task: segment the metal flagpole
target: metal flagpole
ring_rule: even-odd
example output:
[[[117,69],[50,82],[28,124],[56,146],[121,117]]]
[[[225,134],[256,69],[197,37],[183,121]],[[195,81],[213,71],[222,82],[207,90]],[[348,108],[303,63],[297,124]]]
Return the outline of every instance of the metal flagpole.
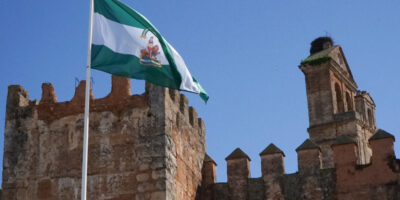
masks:
[[[88,50],[87,56],[86,77],[85,99],[84,120],[84,125],[83,146],[82,167],[82,174],[81,195],[81,200],[86,200],[87,184],[87,176],[88,146],[88,142],[89,120],[89,105],[90,80],[91,58],[91,45],[92,41],[93,23],[93,14],[94,0],[90,0],[90,12],[89,17]]]

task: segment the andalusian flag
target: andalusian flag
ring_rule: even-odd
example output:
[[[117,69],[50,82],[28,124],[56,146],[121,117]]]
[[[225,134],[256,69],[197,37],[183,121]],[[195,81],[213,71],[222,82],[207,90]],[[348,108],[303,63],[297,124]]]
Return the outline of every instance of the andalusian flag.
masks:
[[[206,102],[209,98],[207,94],[194,77],[189,72],[184,61],[177,51],[163,38],[159,32],[144,16],[116,0],[94,0],[93,29],[91,61],[91,68],[110,73],[115,75],[145,80],[158,85],[166,87],[200,94],[201,98]]]

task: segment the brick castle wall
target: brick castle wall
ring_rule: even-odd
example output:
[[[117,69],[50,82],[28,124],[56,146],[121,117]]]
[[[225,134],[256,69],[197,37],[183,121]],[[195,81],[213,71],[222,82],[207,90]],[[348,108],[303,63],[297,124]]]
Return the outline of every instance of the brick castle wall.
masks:
[[[311,55],[299,66],[305,76],[310,126],[308,130],[310,137],[296,149],[298,156],[298,172],[286,175],[284,164],[284,152],[272,143],[260,153],[262,177],[250,178],[250,157],[238,148],[227,157],[227,183],[216,183],[216,163],[206,154],[204,122],[198,117],[195,109],[189,106],[187,98],[176,90],[172,90],[146,83],[145,94],[131,96],[130,79],[112,76],[112,89],[109,95],[101,99],[95,99],[91,94],[88,183],[88,199],[111,200],[285,200],[366,200],[400,200],[400,162],[394,154],[394,136],[376,127],[374,101],[367,92],[358,90],[340,46],[326,45],[326,38],[318,38],[311,45],[322,45],[314,48],[316,56]],[[42,97],[40,101],[31,101],[27,91],[16,85],[10,86],[8,91],[5,126],[2,198],[9,200],[49,200],[80,199],[80,188],[84,98],[85,82],[81,82],[76,89],[74,97],[69,102],[58,102],[53,85],[46,83],[42,85]]]
[[[334,155],[334,164],[335,168],[330,168],[326,169],[322,168],[321,149],[315,144],[312,146],[302,145],[297,149],[298,157],[298,172],[291,174],[285,174],[283,160],[284,156],[283,152],[272,152],[261,155],[262,178],[249,178],[250,168],[249,164],[250,160],[247,155],[231,159],[227,159],[227,169],[228,181],[225,183],[215,183],[215,177],[207,180],[214,180],[214,183],[208,183],[201,200],[297,200],[301,199],[314,200],[318,199],[329,200],[400,200],[400,160],[395,158],[393,145],[394,139],[393,135],[380,138],[371,138],[369,144],[372,149],[373,155],[371,159],[371,163],[364,165],[357,164],[357,159],[358,153],[357,142],[348,137],[345,139],[339,137],[331,147]],[[205,161],[208,170],[203,173],[207,176],[215,176],[215,163],[212,161]]]
[[[146,84],[146,92],[141,95],[130,95],[130,79],[112,76],[112,91],[107,97],[100,99],[91,98],[90,117],[88,184],[88,199],[120,200],[131,199],[194,199],[201,180],[201,169],[205,153],[205,129],[203,121],[197,117],[196,111],[188,105],[186,97],[173,90],[170,90],[150,84]],[[9,86],[7,102],[5,133],[5,144],[3,174],[3,199],[30,199],[80,199],[84,95],[84,81],[77,87],[73,100],[66,102],[58,102],[52,84],[43,84],[42,100],[38,101],[29,101],[28,92],[20,86]]]

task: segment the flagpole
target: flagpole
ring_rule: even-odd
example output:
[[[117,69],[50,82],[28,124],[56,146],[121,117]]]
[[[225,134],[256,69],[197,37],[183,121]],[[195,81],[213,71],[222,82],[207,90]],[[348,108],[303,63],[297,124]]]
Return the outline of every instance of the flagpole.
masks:
[[[91,58],[91,45],[92,41],[93,23],[93,14],[94,0],[90,0],[89,24],[88,39],[88,51],[87,55],[86,78],[85,98],[84,119],[84,126],[83,145],[82,168],[82,173],[81,196],[81,200],[86,200],[87,184],[87,173],[88,151],[88,145],[89,123],[89,110],[90,96],[89,98],[90,90],[90,80]]]

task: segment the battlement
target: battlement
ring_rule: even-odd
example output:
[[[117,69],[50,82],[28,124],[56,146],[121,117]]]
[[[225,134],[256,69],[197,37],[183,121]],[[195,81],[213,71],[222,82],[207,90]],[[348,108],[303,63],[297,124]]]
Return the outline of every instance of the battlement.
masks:
[[[112,76],[112,85],[111,92],[106,97],[98,99],[94,99],[92,88],[90,91],[90,112],[96,112],[111,111],[116,114],[117,114],[128,108],[143,108],[149,106],[149,96],[151,84],[146,82],[145,93],[141,95],[132,95],[131,92],[130,79],[116,76]],[[75,89],[74,95],[70,101],[62,102],[58,102],[55,90],[51,83],[42,83],[42,95],[39,102],[33,101],[32,103],[37,107],[39,119],[49,122],[62,117],[83,113],[84,109],[85,87],[86,81],[82,80]],[[197,111],[192,107],[188,107],[188,101],[185,95],[181,94],[176,90],[164,88],[166,97],[169,98],[179,106],[180,110],[188,120],[192,126],[203,127],[203,121],[197,118]],[[23,101],[29,102],[29,93],[20,86],[14,85],[9,86],[9,94],[10,102],[15,101],[13,95],[25,99]],[[21,105],[22,108],[25,105]]]
[[[257,199],[298,199],[303,196],[307,199],[341,199],[351,199],[363,192],[367,195],[376,194],[383,191],[395,193],[396,189],[400,187],[400,160],[395,158],[393,143],[395,139],[394,136],[382,130],[378,130],[369,140],[369,144],[372,150],[372,157],[370,163],[363,165],[357,165],[358,155],[357,141],[352,138],[345,135],[338,137],[332,145],[334,156],[334,168],[326,169],[322,169],[322,164],[321,151],[320,147],[309,139],[305,140],[296,150],[298,157],[298,172],[291,174],[285,174],[284,165],[284,152],[272,143],[260,153],[261,163],[262,177],[258,178],[250,178],[250,158],[239,148],[235,150],[226,158],[227,162],[227,167],[228,183],[214,183],[213,187],[210,187],[210,180],[215,180],[215,177],[208,178],[208,188],[214,192],[208,192],[214,195],[215,199],[224,200],[247,199],[251,200],[250,195]],[[212,170],[203,172],[208,176],[215,176],[215,170],[216,164],[210,161],[207,168]],[[254,191],[258,187],[261,191]],[[367,197],[360,199],[369,199],[368,195]]]
[[[396,159],[394,151],[394,136],[382,130],[376,131],[375,104],[371,96],[366,91],[359,91],[341,47],[333,44],[333,39],[322,37],[311,43],[310,56],[299,65],[305,76],[309,117],[309,137],[297,148],[298,172],[290,174],[285,173],[284,152],[271,142],[259,155],[261,159],[261,177],[251,178],[251,158],[238,147],[226,158],[228,180],[224,183],[216,183],[216,162],[206,154],[205,125],[195,109],[189,105],[188,99],[178,91],[146,83],[144,93],[139,95],[131,93],[130,79],[112,76],[111,91],[106,97],[95,99],[90,88],[90,111],[88,161],[88,199],[109,200],[133,199],[138,200],[283,200],[337,200],[377,200],[398,200],[400,196],[400,160]],[[30,100],[28,92],[19,85],[8,86],[4,138],[4,153],[2,191],[2,199],[34,200],[67,199],[76,200],[80,199],[84,101],[86,81],[80,81],[70,101],[58,102],[55,89],[51,83],[43,83],[41,100]]]
[[[112,76],[112,85],[110,93],[106,97],[96,99],[90,90],[89,156],[88,169],[88,199],[195,199],[202,180],[202,166],[205,155],[205,126],[203,120],[199,118],[196,110],[190,106],[186,96],[174,90],[146,83],[144,93],[140,95],[131,95],[130,79]],[[75,90],[75,94],[70,101],[58,102],[55,88],[49,83],[43,83],[41,101],[29,100],[29,93],[20,86],[15,85],[9,86],[6,111],[5,142],[3,174],[3,199],[79,199],[82,150],[83,118],[86,81],[81,81]]]
[[[92,88],[90,90],[90,112],[99,112],[110,111],[116,114],[118,114],[127,109],[136,108],[142,108],[149,107],[149,94],[157,96],[157,92],[162,93],[158,96],[163,96],[175,105],[182,114],[184,118],[183,119],[189,122],[194,127],[204,128],[205,126],[203,120],[199,118],[196,110],[194,107],[190,106],[187,98],[184,94],[180,94],[178,90],[163,88],[163,91],[151,91],[154,86],[150,83],[146,82],[145,91],[142,95],[132,95],[131,92],[130,79],[112,75],[112,87],[110,92],[106,97],[98,99],[94,99]],[[7,105],[7,107],[10,111],[19,107],[23,108],[29,105],[33,106],[37,108],[38,119],[48,122],[67,116],[83,113],[84,109],[85,91],[86,80],[82,80],[75,89],[74,95],[70,101],[62,102],[58,102],[55,90],[51,83],[42,83],[42,95],[40,100],[38,103],[36,100],[30,101],[28,92],[22,86],[16,85],[9,86]]]
[[[336,143],[332,145],[334,153],[335,166],[337,182],[336,188],[338,192],[338,195],[345,199],[353,198],[357,195],[353,193],[357,193],[358,198],[365,199],[369,198],[367,194],[363,194],[362,190],[369,188],[378,188],[383,186],[381,185],[398,185],[400,182],[400,160],[396,159],[394,151],[394,144],[395,139],[394,136],[383,130],[378,130],[369,140],[369,144],[372,150],[372,155],[370,163],[362,165],[357,165],[358,150],[356,141],[353,140],[345,136],[338,138]]]

